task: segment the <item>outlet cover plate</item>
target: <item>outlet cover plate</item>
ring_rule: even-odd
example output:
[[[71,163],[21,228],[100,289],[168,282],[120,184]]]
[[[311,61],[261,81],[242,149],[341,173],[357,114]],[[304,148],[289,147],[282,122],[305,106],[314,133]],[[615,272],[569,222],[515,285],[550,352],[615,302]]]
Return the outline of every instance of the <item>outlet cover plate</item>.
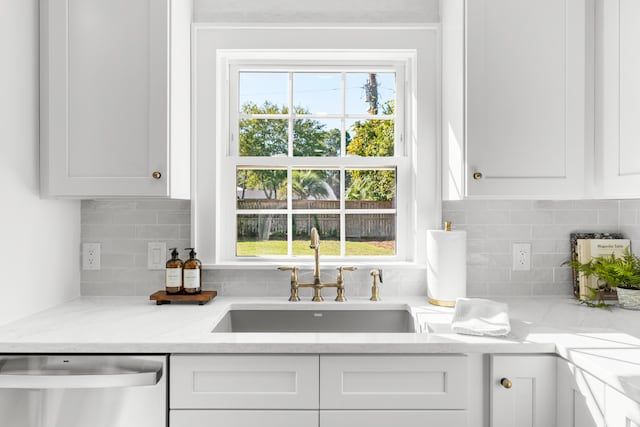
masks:
[[[82,243],[82,270],[101,270],[101,243]]]
[[[513,271],[531,271],[531,243],[513,243]]]

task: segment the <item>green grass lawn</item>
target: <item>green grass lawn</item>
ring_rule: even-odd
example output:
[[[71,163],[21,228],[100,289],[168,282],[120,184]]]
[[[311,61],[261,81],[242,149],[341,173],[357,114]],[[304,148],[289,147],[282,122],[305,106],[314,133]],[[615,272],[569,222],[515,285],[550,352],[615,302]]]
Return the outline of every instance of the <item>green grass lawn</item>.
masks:
[[[287,241],[243,241],[237,243],[237,256],[254,256],[287,255]],[[385,247],[378,245],[373,242],[356,242],[346,241],[346,255],[353,256],[393,256],[395,253],[393,247]],[[320,251],[321,255],[332,255],[336,256],[340,255],[340,242],[333,240],[322,240],[320,247]],[[313,250],[309,248],[309,240],[293,240],[293,255],[313,255]]]

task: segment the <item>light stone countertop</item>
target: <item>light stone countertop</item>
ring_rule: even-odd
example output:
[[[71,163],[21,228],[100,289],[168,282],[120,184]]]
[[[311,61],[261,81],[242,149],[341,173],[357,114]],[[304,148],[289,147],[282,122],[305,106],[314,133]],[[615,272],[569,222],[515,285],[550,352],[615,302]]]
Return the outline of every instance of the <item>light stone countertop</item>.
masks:
[[[607,310],[586,307],[567,297],[554,297],[497,299],[509,305],[512,331],[508,336],[497,338],[468,336],[452,333],[449,326],[453,310],[429,305],[423,297],[394,297],[375,303],[362,299],[353,298],[346,303],[325,302],[321,303],[302,302],[290,303],[279,298],[235,297],[218,297],[206,305],[157,305],[142,297],[83,297],[0,327],[0,353],[316,353],[556,353],[640,402],[640,339],[636,330],[640,325],[640,313],[616,308]],[[311,307],[327,310],[336,309],[409,308],[420,324],[429,324],[430,333],[210,333],[215,324],[231,308],[260,309],[276,308],[299,309]]]

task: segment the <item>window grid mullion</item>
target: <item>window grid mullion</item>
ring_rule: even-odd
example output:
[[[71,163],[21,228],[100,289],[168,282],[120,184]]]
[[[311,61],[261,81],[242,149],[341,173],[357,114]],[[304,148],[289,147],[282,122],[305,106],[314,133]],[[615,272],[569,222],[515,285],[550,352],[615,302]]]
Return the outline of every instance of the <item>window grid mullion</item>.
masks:
[[[290,165],[287,169],[287,252],[288,256],[293,256],[293,220],[292,209],[293,205],[292,194],[292,168]]]
[[[290,164],[287,168],[287,253],[289,257],[293,256],[293,215],[292,211],[293,205],[292,175],[293,169]],[[288,149],[287,158],[293,157],[293,142],[294,122],[293,89],[294,91],[293,78],[293,73],[289,71],[288,76]]]
[[[342,114],[340,119],[341,123],[341,141],[340,156],[345,158],[346,154],[346,120],[345,116],[346,112],[346,73],[342,71],[341,76],[341,83],[342,105]]]
[[[341,167],[340,170],[340,252],[341,256],[345,256],[346,252],[346,216],[345,209],[346,205],[345,201],[346,197],[345,167]]]

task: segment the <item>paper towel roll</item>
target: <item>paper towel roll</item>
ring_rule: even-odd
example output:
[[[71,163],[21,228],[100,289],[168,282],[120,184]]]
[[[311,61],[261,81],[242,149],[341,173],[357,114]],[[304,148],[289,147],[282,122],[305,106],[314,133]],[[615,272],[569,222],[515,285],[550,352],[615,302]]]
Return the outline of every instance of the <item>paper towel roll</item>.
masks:
[[[454,307],[456,298],[466,296],[466,231],[427,230],[427,281],[429,302],[433,304]]]

